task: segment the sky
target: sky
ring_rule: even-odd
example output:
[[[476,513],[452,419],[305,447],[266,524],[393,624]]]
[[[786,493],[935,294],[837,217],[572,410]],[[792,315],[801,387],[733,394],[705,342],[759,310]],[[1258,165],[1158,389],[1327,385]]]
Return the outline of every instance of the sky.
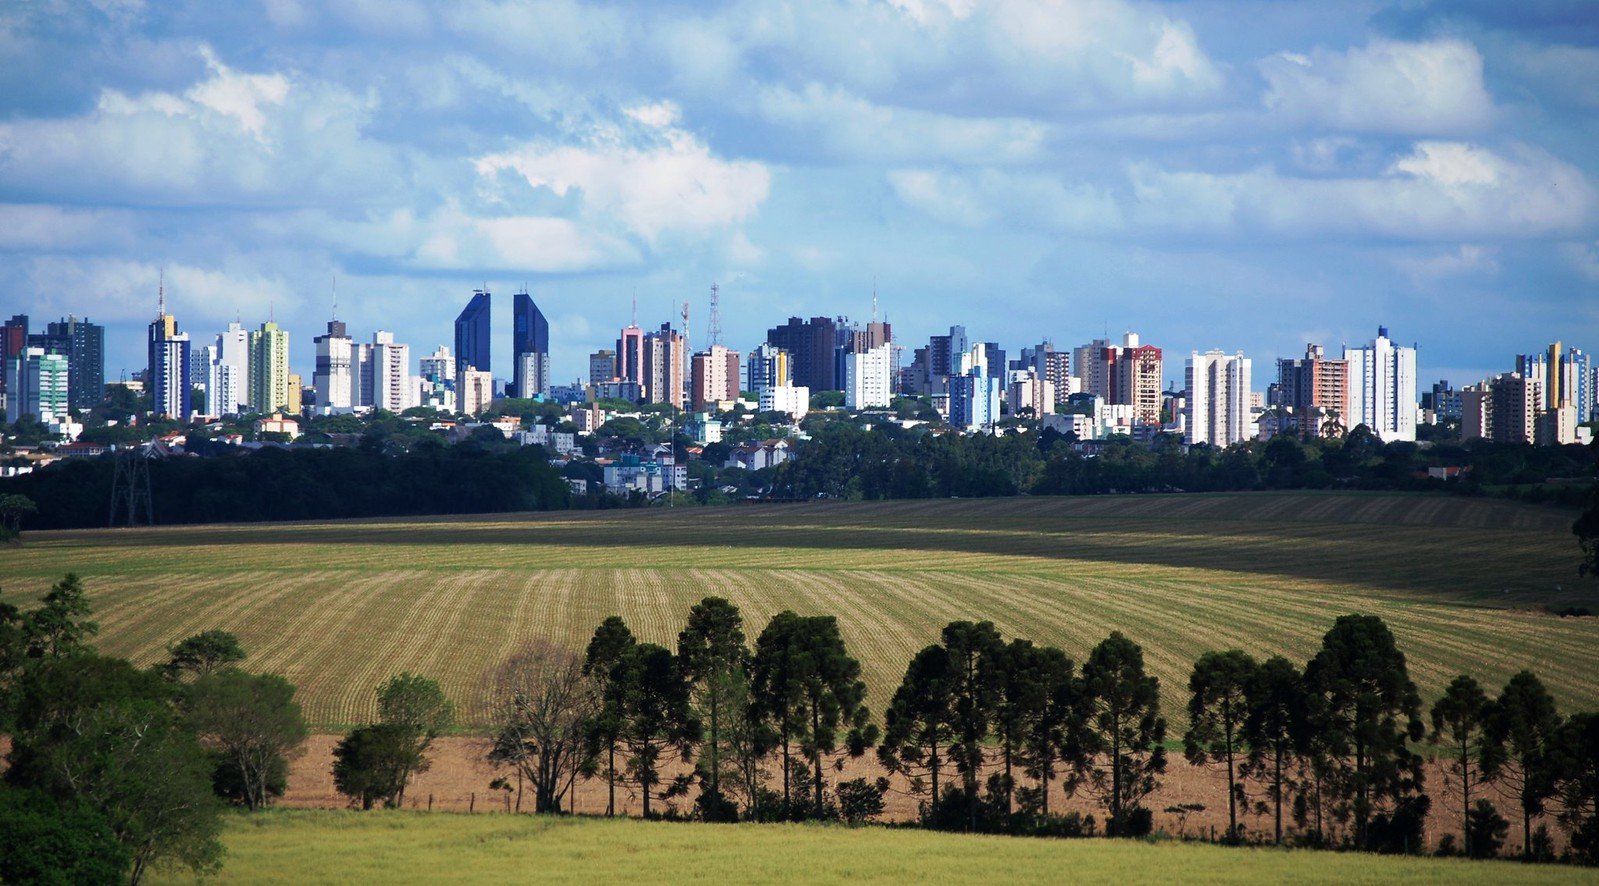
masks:
[[[36,326],[70,313],[107,325],[107,379],[140,369],[160,276],[179,326],[202,344],[236,318],[250,328],[271,317],[292,332],[291,367],[310,381],[314,344],[334,308],[359,340],[387,328],[420,356],[453,341],[453,319],[476,287],[494,292],[494,374],[510,377],[511,293],[526,285],[550,321],[555,382],[586,374],[588,352],[612,345],[636,298],[639,325],[658,326],[690,303],[692,345],[706,346],[710,285],[719,284],[724,344],[747,351],[788,315],[871,317],[872,292],[907,350],[955,323],[1012,351],[1046,338],[1065,348],[1129,330],[1166,349],[1166,378],[1180,383],[1185,354],[1217,348],[1254,357],[1256,389],[1274,379],[1273,359],[1302,354],[1306,342],[1361,345],[1385,324],[1397,342],[1419,344],[1420,379],[1470,383],[1553,340],[1599,349],[1599,15],[1589,0],[1303,0],[1140,2],[1117,0],[890,0],[620,3],[366,0],[12,1],[0,5],[0,315],[28,313]]]

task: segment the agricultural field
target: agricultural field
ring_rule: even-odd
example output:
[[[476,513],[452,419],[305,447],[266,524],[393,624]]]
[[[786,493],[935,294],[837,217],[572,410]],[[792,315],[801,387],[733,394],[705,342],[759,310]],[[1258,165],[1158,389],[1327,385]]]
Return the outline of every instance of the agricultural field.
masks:
[[[1097,839],[1058,840],[962,835],[917,830],[786,825],[719,825],[550,817],[282,810],[232,818],[225,833],[227,856],[223,876],[229,883],[429,883],[442,881],[587,883],[604,882],[900,883],[916,881],[1022,883],[1062,882],[1169,883],[1178,870],[1184,883],[1419,883],[1492,884],[1592,882],[1591,871],[1553,866],[1282,850],[1226,848],[1181,842],[1148,843]],[[160,878],[156,882],[189,882],[193,876]]]
[[[342,522],[29,533],[0,557],[0,584],[8,601],[27,602],[70,569],[82,575],[102,629],[97,643],[105,652],[151,663],[176,639],[211,627],[235,632],[249,652],[249,668],[282,673],[298,685],[307,716],[325,731],[372,718],[377,683],[404,669],[438,678],[457,701],[470,730],[485,724],[482,677],[521,644],[539,637],[580,648],[602,617],[619,613],[643,639],[672,644],[690,605],[707,594],[725,595],[744,611],[751,637],[781,609],[837,615],[850,648],[863,662],[872,707],[879,712],[911,656],[953,618],[991,619],[1004,634],[1059,645],[1078,660],[1111,630],[1120,630],[1145,647],[1147,662],[1166,690],[1165,709],[1178,730],[1188,669],[1200,652],[1229,647],[1306,659],[1337,615],[1360,611],[1383,616],[1396,634],[1428,703],[1456,673],[1468,672],[1494,687],[1525,666],[1538,671],[1566,709],[1599,707],[1599,618],[1559,618],[1543,612],[1544,605],[1599,605],[1599,582],[1578,579],[1571,512],[1495,501],[1419,495],[1256,493],[791,505]]]

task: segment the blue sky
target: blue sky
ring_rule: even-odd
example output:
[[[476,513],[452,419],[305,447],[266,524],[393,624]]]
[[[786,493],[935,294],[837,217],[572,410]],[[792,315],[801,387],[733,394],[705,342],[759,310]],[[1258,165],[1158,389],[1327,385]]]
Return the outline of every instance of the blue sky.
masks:
[[[691,301],[695,345],[703,347],[709,284],[720,283],[725,343],[746,350],[790,313],[868,316],[873,282],[898,338],[909,347],[955,322],[1012,350],[1046,337],[1065,347],[1129,329],[1168,349],[1167,378],[1180,380],[1182,354],[1215,347],[1256,357],[1256,388],[1271,380],[1273,357],[1369,339],[1379,323],[1421,348],[1421,378],[1468,382],[1553,339],[1599,349],[1599,15],[1589,1],[1187,2],[929,0],[602,4],[476,0],[439,6],[395,0],[35,3],[0,5],[0,313],[29,312],[37,325],[70,312],[108,324],[108,377],[139,368],[161,268],[179,325],[203,341],[237,316],[253,327],[272,313],[294,334],[293,367],[309,376],[313,337],[327,321],[336,276],[340,314],[360,338],[387,327],[421,355],[452,339],[452,318],[478,285],[495,291],[495,374],[509,374],[510,292],[526,283],[549,318],[556,380],[586,371],[585,354],[612,342],[636,295],[641,325],[657,325]]]

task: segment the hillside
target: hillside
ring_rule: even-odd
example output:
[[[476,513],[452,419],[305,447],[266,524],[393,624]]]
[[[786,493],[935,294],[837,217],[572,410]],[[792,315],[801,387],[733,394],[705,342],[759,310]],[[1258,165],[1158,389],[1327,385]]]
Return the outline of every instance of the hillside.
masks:
[[[299,685],[307,715],[326,728],[370,718],[375,684],[401,669],[433,675],[458,699],[469,722],[485,716],[477,686],[483,674],[530,636],[580,645],[605,615],[620,613],[643,639],[672,643],[689,606],[707,593],[726,596],[742,608],[752,636],[780,609],[838,615],[848,644],[863,660],[873,708],[880,711],[910,656],[952,618],[992,619],[1004,634],[1059,645],[1076,658],[1114,628],[1144,645],[1150,666],[1167,689],[1166,711],[1180,719],[1178,693],[1194,658],[1207,649],[1238,646],[1254,653],[1308,657],[1336,615],[1356,611],[1380,614],[1394,629],[1426,698],[1458,672],[1471,672],[1493,687],[1524,666],[1538,671],[1566,708],[1599,704],[1599,618],[1561,619],[1542,612],[1546,603],[1595,605],[1599,583],[1578,581],[1570,512],[1486,500],[1402,495],[1260,493],[829,504],[32,533],[5,553],[0,578],[7,599],[35,597],[66,570],[82,573],[102,627],[98,644],[109,653],[149,663],[173,640],[209,627],[235,631],[249,651],[251,668],[280,672]]]

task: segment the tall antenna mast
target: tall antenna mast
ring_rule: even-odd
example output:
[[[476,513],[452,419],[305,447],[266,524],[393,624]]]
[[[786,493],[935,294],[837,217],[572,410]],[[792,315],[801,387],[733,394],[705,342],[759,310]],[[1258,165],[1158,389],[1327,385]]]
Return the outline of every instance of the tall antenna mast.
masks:
[[[166,316],[164,294],[164,266],[158,270],[158,318]]]
[[[689,302],[685,300],[682,306],[681,315],[683,326],[683,339],[685,348],[691,348],[690,327],[690,313]]]
[[[637,307],[636,288],[632,293],[632,300],[631,321],[630,325],[635,328],[637,327]]]
[[[709,346],[714,347],[721,343],[721,328],[719,308],[719,286],[714,281],[711,287],[709,325]]]
[[[872,324],[877,324],[879,313],[878,304],[878,297],[875,277],[874,276],[872,294]]]
[[[337,321],[337,300],[336,277],[336,273],[332,275],[332,314],[329,320]]]

